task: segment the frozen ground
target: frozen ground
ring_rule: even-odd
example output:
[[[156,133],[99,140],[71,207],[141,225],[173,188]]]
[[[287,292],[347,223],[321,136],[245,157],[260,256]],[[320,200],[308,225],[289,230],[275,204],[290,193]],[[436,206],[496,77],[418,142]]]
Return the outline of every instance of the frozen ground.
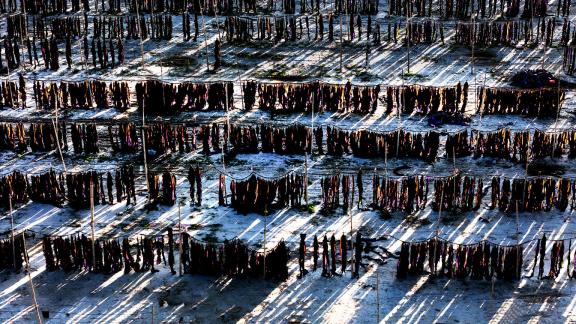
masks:
[[[413,322],[481,323],[486,322],[576,322],[575,283],[566,277],[566,268],[556,280],[523,279],[515,283],[503,282],[444,280],[423,276],[400,281],[395,278],[395,259],[371,261],[358,280],[351,280],[349,271],[343,277],[322,278],[319,271],[297,280],[297,261],[292,259],[290,265],[291,278],[279,285],[267,281],[171,275],[168,268],[161,266],[159,273],[102,275],[45,271],[40,239],[42,235],[61,235],[90,232],[90,212],[33,203],[19,208],[13,213],[17,231],[27,229],[33,281],[41,310],[50,311],[49,322],[178,322],[181,317],[186,322],[328,322],[332,323]],[[140,66],[139,41],[127,41],[127,66],[106,71],[86,69],[78,57],[73,69],[48,72],[27,66],[23,72],[31,79],[56,80],[80,80],[93,77],[109,80],[136,80],[153,77],[163,80],[272,80],[273,72],[306,80],[318,79],[340,82],[350,79],[362,83],[451,85],[459,81],[471,83],[468,112],[474,118],[470,128],[492,130],[505,126],[515,129],[566,129],[574,127],[575,98],[570,92],[558,121],[510,117],[474,115],[475,85],[506,85],[508,76],[518,69],[544,67],[569,82],[573,79],[562,73],[562,48],[502,47],[475,51],[475,74],[471,73],[472,49],[452,45],[448,31],[446,44],[411,46],[411,75],[402,75],[407,69],[407,48],[399,44],[386,44],[371,49],[369,69],[365,69],[365,40],[344,45],[302,41],[292,44],[223,45],[224,67],[217,73],[207,73],[204,54],[208,45],[209,61],[213,63],[212,48],[217,35],[215,19],[207,17],[207,38],[197,42],[181,43],[181,19],[174,16],[175,38],[169,42],[145,41],[146,66]],[[483,239],[504,244],[528,241],[545,234],[550,238],[576,238],[576,226],[570,210],[564,212],[520,213],[518,224],[515,217],[487,209],[486,202],[479,211],[455,216],[435,213],[428,207],[417,214],[417,222],[408,222],[401,213],[386,220],[366,208],[371,199],[371,180],[368,172],[365,177],[365,205],[346,214],[340,210],[330,217],[319,213],[320,177],[337,171],[355,171],[361,166],[367,170],[409,165],[408,174],[449,175],[455,166],[441,154],[438,163],[430,165],[414,160],[338,158],[315,156],[310,159],[311,201],[316,207],[313,213],[282,209],[269,216],[239,215],[230,208],[218,206],[217,170],[209,165],[222,168],[220,154],[205,157],[200,154],[174,155],[150,164],[152,170],[174,169],[178,178],[178,194],[184,201],[181,211],[183,228],[196,238],[221,240],[238,237],[258,249],[263,249],[265,225],[268,249],[284,238],[295,254],[300,233],[323,236],[361,231],[365,237],[376,238],[389,235],[406,240],[426,239],[438,231],[442,237],[460,243],[476,242]],[[141,160],[138,156],[101,154],[95,157],[64,156],[69,170],[95,169],[108,170],[123,162],[137,163],[138,205],[127,207],[123,204],[95,207],[96,236],[107,238],[165,233],[166,227],[178,225],[178,206],[148,212],[144,210],[145,190]],[[400,127],[415,131],[429,130],[426,119],[415,116],[382,116],[382,108],[374,116],[302,115],[280,116],[271,121],[269,115],[256,110],[248,113],[241,111],[239,86],[235,90],[236,108],[228,114],[231,122],[289,124],[294,123],[388,130]],[[23,274],[0,273],[0,322],[31,322],[35,319],[27,277]],[[255,171],[268,176],[275,176],[305,165],[303,156],[239,155],[225,170],[239,178]],[[38,172],[52,167],[62,171],[59,154],[0,154],[1,174],[16,169],[28,172]],[[524,166],[482,157],[456,159],[456,169],[481,176],[496,174],[524,177]],[[205,167],[203,208],[191,207],[187,195],[188,186],[185,176],[188,165],[198,163]],[[79,121],[121,119],[139,121],[139,114],[133,109],[124,115],[111,109],[69,113],[63,118]],[[0,110],[0,121],[31,121],[51,118],[52,112],[39,112],[30,109]],[[196,122],[225,121],[225,113],[188,114],[147,120]],[[527,244],[523,267],[525,276],[532,272],[534,243]],[[6,211],[0,215],[0,232],[7,236],[10,231],[10,217]],[[399,241],[390,238],[378,244],[394,252],[399,248]],[[576,174],[574,161],[562,159],[568,177]],[[181,57],[191,58],[185,67],[174,63]],[[457,131],[461,126],[444,126],[440,131]],[[387,21],[386,13],[380,13],[377,20]],[[556,40],[562,27],[558,22],[556,30]],[[340,71],[341,51],[345,68]],[[555,12],[555,0],[548,12]],[[381,1],[381,12],[388,6]],[[3,16],[0,29],[6,28]]]

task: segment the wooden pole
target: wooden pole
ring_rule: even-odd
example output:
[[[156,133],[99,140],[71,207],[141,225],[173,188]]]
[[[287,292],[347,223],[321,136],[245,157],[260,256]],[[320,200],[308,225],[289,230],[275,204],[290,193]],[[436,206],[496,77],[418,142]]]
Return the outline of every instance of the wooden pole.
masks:
[[[309,154],[305,153],[305,170],[304,189],[304,195],[306,207],[308,208],[308,155]]]
[[[179,202],[178,205],[178,212],[179,240],[179,275],[182,276],[183,268],[182,252],[183,250],[182,244],[183,238],[182,228],[181,221],[181,202]]]
[[[263,249],[264,247],[263,264],[263,278],[266,279],[266,254],[267,236],[267,215],[264,215],[264,244]]]
[[[9,196],[9,206],[11,225],[11,235],[13,259],[13,263],[15,270],[16,268],[16,254],[15,243],[14,224],[13,212],[12,201],[12,193],[10,193]]]
[[[347,212],[350,220],[350,238],[352,241],[353,237],[353,216],[351,210],[351,208],[349,208]],[[355,253],[353,251],[352,255],[352,259],[351,268],[353,274],[354,272],[354,257]]]
[[[146,152],[145,127],[145,99],[142,105],[142,127],[141,131],[142,139],[143,155],[146,186],[147,186],[147,202],[149,202],[150,194],[150,189],[148,177],[147,156]],[[136,1],[136,9],[138,24],[137,23],[139,33],[140,43],[141,60],[142,68],[144,68],[145,64],[144,60],[143,37],[140,21],[139,7]]]
[[[388,156],[387,158],[388,152],[387,145],[385,145],[385,178],[387,181],[387,176],[388,176],[387,171],[388,167],[387,169],[387,164]],[[376,173],[376,167],[374,172]]]
[[[24,255],[26,263],[26,270],[31,291],[32,295],[33,302],[38,324],[42,324],[42,319],[40,315],[40,312],[39,307],[37,301],[35,289],[33,284],[32,277],[30,271],[30,265],[27,248],[26,243],[25,233],[23,230],[22,235],[23,242],[24,248]]]
[[[94,270],[96,266],[96,262],[95,241],[95,233],[94,212],[94,187],[93,180],[91,177],[90,184],[90,198],[91,220],[91,229],[92,251],[92,262],[93,268]]]
[[[224,140],[225,144],[228,144],[230,137],[230,129],[229,110],[229,98],[228,87],[226,83],[225,84],[225,112],[227,129],[226,130],[226,137]]]
[[[365,69],[368,73],[369,67],[369,61],[370,47],[370,43],[368,42],[366,50],[366,56]]]
[[[398,121],[397,134],[396,153],[396,158],[398,158],[399,152],[400,131],[401,127],[401,109],[399,106],[397,110],[398,112]],[[406,96],[404,82],[404,75],[402,70],[402,89],[403,105],[405,109],[406,103]]]
[[[494,296],[495,288],[496,277],[496,273],[495,270],[491,278],[491,295]]]
[[[144,164],[145,178],[147,189],[147,204],[150,200],[150,187],[148,174],[147,155],[146,143],[145,128],[145,104],[146,100],[143,100],[142,109],[142,125],[141,134],[142,140],[143,158]]]
[[[228,90],[226,85],[225,87],[225,96],[226,96],[225,100],[225,104],[226,124],[227,124],[226,135],[223,139],[223,144],[221,149],[222,155],[222,161],[223,171],[225,172],[226,168],[225,161],[225,156],[224,147],[227,146],[229,140],[230,132],[230,127],[228,111]],[[224,184],[225,203],[227,204],[226,186]]]
[[[53,125],[56,139],[57,146],[63,168],[65,173],[67,173],[67,169],[64,160],[61,147],[60,141],[58,121],[58,103],[56,103],[55,108],[55,120],[52,120]],[[65,128],[64,131],[66,131]]]
[[[140,23],[140,19],[139,8],[137,1],[136,4],[136,11],[138,23],[137,23],[140,41],[141,60],[142,68],[144,68],[144,55],[142,31],[142,27]],[[98,0],[96,0],[96,7],[97,9],[97,4]]]
[[[311,109],[311,120],[312,138],[310,144],[311,150],[310,148],[311,153],[311,157],[312,157],[314,150],[314,110],[314,106],[316,102],[317,98],[316,97],[316,91],[314,91],[313,94],[313,101]]]
[[[345,17],[346,23],[348,30],[348,40],[351,44],[352,41],[353,25],[353,17],[350,17],[348,14],[348,10],[346,10],[346,15]]]
[[[561,104],[560,99],[560,79],[558,79],[557,90],[557,112],[555,121],[554,126],[554,130],[556,130],[558,126],[558,122],[560,111]],[[552,158],[554,158],[554,139],[555,139],[553,135],[552,137]]]
[[[522,199],[523,207],[525,204],[526,194],[527,180],[528,174],[528,170],[529,162],[528,162],[530,151],[530,146],[528,146],[526,159],[525,172],[524,180],[523,193],[523,201]]]
[[[531,1],[531,8],[530,25],[531,29],[530,29],[532,33],[532,23],[534,15],[534,1],[532,0],[528,0]],[[538,32],[537,33],[538,35]]]
[[[471,74],[474,75],[475,73],[474,69],[475,65],[475,36],[474,38],[475,30],[475,16],[473,13],[472,17],[473,21],[472,26],[472,36],[471,40],[472,46],[472,55],[471,70]]]
[[[544,70],[544,68],[546,57],[547,52],[546,49],[546,40],[544,43],[543,50],[541,66],[541,69]]]
[[[6,81],[8,85],[8,90],[9,96],[14,106],[14,104],[12,92],[12,87],[10,86],[11,78],[10,62],[7,60],[6,64],[7,72]],[[18,95],[17,96],[18,98]]]
[[[482,124],[483,110],[482,108],[478,107],[478,98],[477,98],[476,99],[476,108],[480,108],[479,110],[480,116],[480,127]],[[483,87],[485,88],[486,84],[486,73],[484,73]],[[477,89],[476,90],[477,92]],[[477,94],[476,96],[477,97]]]
[[[240,70],[238,70],[237,75],[237,83],[240,85],[241,101],[242,110],[245,111],[244,95],[243,86],[240,74]],[[236,64],[238,64],[237,57],[238,56],[235,56]]]
[[[88,94],[90,98],[95,98],[90,85],[90,81],[89,80],[85,80],[84,82],[86,87],[88,90],[89,94]],[[95,100],[91,100],[94,102],[95,102]],[[92,108],[91,106],[90,108]],[[93,104],[92,105],[93,107]]]
[[[353,218],[352,214],[350,210],[350,207],[348,210],[348,213],[350,221],[350,233],[352,236],[353,230]]]
[[[220,39],[222,38],[220,33],[219,22],[217,11],[216,4],[216,0],[213,4],[213,8],[216,21],[217,27],[218,39]]]
[[[351,246],[354,247],[353,228],[353,219],[351,214],[349,210],[348,209],[348,213],[350,220],[350,241],[352,242]],[[354,273],[355,269],[354,270],[355,264],[355,254],[353,248],[352,251],[352,255],[351,270],[352,278],[354,277]]]
[[[439,208],[439,212],[437,221],[436,226],[436,236],[440,235],[439,234],[439,228],[441,217],[442,209],[443,205],[444,193],[444,187],[443,187],[441,195],[440,205]]]
[[[516,200],[516,205],[515,203],[516,211],[516,231],[517,245],[519,242],[519,237],[520,233],[519,228],[519,211],[518,200]]]
[[[81,59],[81,62],[84,70],[87,70],[87,63],[84,55],[83,46],[83,42],[82,38],[79,38],[78,41],[79,51]],[[85,37],[87,37],[86,35]]]
[[[516,262],[517,260],[516,269],[517,271],[519,270],[521,266],[520,262],[519,251],[520,239],[519,220],[519,215],[518,200],[516,200],[516,245],[517,243],[516,250]],[[519,273],[518,271],[517,273],[516,271],[515,275]],[[519,276],[518,279],[520,279]]]
[[[475,73],[474,78],[474,105],[475,103],[474,109],[477,109],[478,100],[477,97],[477,77]],[[464,109],[464,113],[466,109],[466,107],[465,106]]]
[[[23,40],[23,39],[25,35],[28,41],[27,28],[27,14],[26,10],[25,1],[22,1],[22,12],[24,19],[24,26],[22,26],[22,21],[20,18],[20,26],[21,30],[20,37],[20,41],[22,45],[19,50],[19,54],[24,52],[24,48],[25,44]],[[21,61],[23,67],[25,67],[26,61],[25,59]]]
[[[444,191],[445,191],[443,186],[442,189],[441,198],[440,202],[438,218],[436,224],[435,234],[434,241],[433,262],[432,262],[434,269],[430,269],[433,275],[436,275],[437,255],[437,248],[439,233],[439,226],[441,218],[441,214],[443,205]]]
[[[551,139],[551,158],[554,159],[554,155],[555,147],[554,149],[555,143],[555,137],[554,135],[556,134],[552,134]],[[554,129],[556,129],[556,125],[555,123]]]
[[[26,34],[26,37],[28,41],[28,36],[27,31],[28,33],[27,26],[27,14],[26,5],[26,1],[21,1],[22,5],[24,20],[24,29],[23,27],[24,33],[21,33],[21,41],[23,42],[22,36],[24,35],[22,34]]]
[[[221,153],[222,155],[221,160],[223,171],[226,172],[226,168],[224,154],[224,144],[223,145],[222,143],[221,149]],[[227,196],[226,189],[226,185],[224,182],[224,192],[225,204],[227,204]],[[224,140],[223,140],[223,143],[226,141]]]
[[[351,176],[352,182],[351,180],[352,192],[351,199],[349,207],[350,211],[353,208],[354,204],[355,188],[354,176]]]
[[[163,70],[162,59],[158,60],[160,68],[160,82],[163,83]],[[162,102],[163,108],[166,108],[167,104],[166,106],[165,92],[165,89],[166,88],[162,87]]]
[[[359,196],[357,206],[357,208],[360,212],[360,210],[363,206],[363,197],[360,197],[360,187],[359,189]],[[356,179],[357,183],[356,184],[357,186],[359,182],[360,183],[363,185],[363,179],[357,176]],[[361,167],[359,171],[362,171],[362,169]]]
[[[442,208],[444,204],[444,186],[442,186],[442,193],[440,196],[440,205],[438,209],[438,219],[436,222],[436,229],[435,231],[436,233],[434,237],[434,258],[432,261],[432,263],[434,267],[434,269],[430,269],[430,272],[433,272],[433,275],[436,275],[436,253],[438,241],[438,238],[440,234],[440,220],[442,217]]]
[[[561,108],[560,89],[560,80],[558,77],[557,88],[557,105],[558,105],[556,118],[555,123],[555,127],[558,127],[558,121],[560,113]]]
[[[342,16],[341,14],[339,18],[340,22],[340,72],[344,71],[343,70],[343,31],[344,33],[342,22]]]
[[[202,21],[202,25],[204,37],[205,49],[206,61],[207,71],[211,70],[209,68],[208,49],[207,39],[206,32],[205,23],[204,12],[202,8],[201,7]]]
[[[377,323],[380,323],[380,298],[379,279],[379,274],[378,267],[376,264],[376,271],[375,269],[376,275],[376,285],[377,303]]]
[[[409,16],[410,16],[408,8],[407,7],[406,26],[406,31],[407,51],[407,73],[410,74],[410,64],[411,66],[410,57],[410,29],[409,24],[410,20]]]

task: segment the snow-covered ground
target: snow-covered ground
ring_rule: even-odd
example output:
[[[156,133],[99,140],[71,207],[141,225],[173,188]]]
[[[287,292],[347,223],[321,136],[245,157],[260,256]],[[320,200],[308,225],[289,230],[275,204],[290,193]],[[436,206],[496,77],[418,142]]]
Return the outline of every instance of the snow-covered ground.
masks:
[[[396,260],[370,261],[356,281],[348,272],[341,277],[323,278],[317,270],[298,280],[296,258],[290,261],[290,278],[281,284],[255,279],[235,279],[171,275],[168,267],[160,266],[160,273],[102,275],[86,273],[46,272],[40,239],[44,235],[90,234],[90,211],[30,203],[13,211],[16,231],[27,230],[32,278],[40,310],[49,312],[49,322],[178,322],[181,317],[186,322],[328,322],[332,323],[419,322],[477,323],[482,322],[576,322],[576,285],[566,276],[566,264],[557,280],[524,278],[518,282],[433,279],[427,276],[414,277],[401,281],[395,278]],[[145,67],[140,65],[140,42],[132,40],[126,43],[126,66],[104,71],[85,69],[79,57],[79,43],[74,46],[74,68],[68,71],[64,65],[57,72],[27,67],[22,71],[29,80],[81,80],[87,78],[134,81],[151,77],[169,81],[190,80],[270,80],[271,70],[309,80],[320,79],[339,83],[349,79],[359,83],[451,85],[466,81],[471,84],[467,111],[472,117],[471,129],[494,130],[498,128],[555,130],[573,128],[576,104],[573,93],[569,92],[558,121],[532,119],[514,116],[481,116],[474,114],[475,85],[506,86],[510,75],[519,69],[544,67],[568,82],[573,80],[562,73],[562,48],[501,47],[476,51],[475,74],[471,73],[472,49],[451,45],[452,32],[446,31],[446,44],[410,46],[411,75],[401,76],[407,69],[407,48],[397,43],[371,48],[369,69],[365,70],[365,40],[341,46],[337,43],[299,41],[295,43],[236,45],[224,43],[222,50],[224,66],[216,73],[206,71],[206,44],[211,65],[213,44],[218,35],[214,17],[206,17],[207,36],[201,35],[198,42],[181,43],[181,17],[174,16],[174,38],[168,42],[144,41]],[[332,216],[320,213],[320,178],[338,171],[383,170],[407,165],[406,174],[448,175],[455,169],[483,177],[488,192],[488,175],[501,174],[516,177],[524,177],[524,166],[488,158],[447,160],[441,150],[438,162],[433,165],[414,160],[339,158],[315,155],[309,158],[310,199],[315,211],[279,210],[266,218],[255,214],[239,215],[230,208],[218,206],[218,169],[223,168],[221,155],[177,154],[150,163],[150,170],[174,169],[178,179],[178,197],[184,200],[180,212],[183,228],[198,239],[239,237],[255,249],[263,249],[265,227],[267,249],[284,239],[295,255],[300,233],[307,233],[310,246],[314,235],[337,235],[360,232],[370,238],[393,236],[407,241],[425,239],[435,234],[458,243],[470,243],[485,239],[502,244],[530,241],[545,234],[552,239],[574,238],[576,247],[576,225],[569,209],[565,212],[520,213],[518,218],[488,209],[488,196],[480,210],[455,216],[433,212],[429,206],[416,214],[417,221],[408,221],[400,212],[387,219],[365,207],[371,202],[371,175],[366,171],[364,205],[347,213],[339,209]],[[168,226],[178,226],[179,206],[161,206],[157,211],[145,211],[144,170],[140,156],[103,154],[90,158],[65,154],[64,159],[68,170],[100,169],[108,171],[123,162],[136,164],[138,203],[134,206],[119,204],[95,207],[96,236],[104,238],[164,234]],[[382,107],[372,116],[322,114],[277,116],[272,121],[270,115],[257,110],[245,112],[241,109],[240,86],[235,86],[235,109],[227,115],[231,122],[250,124],[256,123],[333,125],[348,129],[361,128],[383,131],[400,127],[414,131],[430,130],[426,118],[415,116],[384,116]],[[4,272],[0,274],[0,322],[30,322],[36,319],[27,275]],[[252,171],[268,176],[277,176],[294,169],[303,170],[305,157],[261,154],[240,155],[225,166],[227,172],[241,179]],[[17,155],[5,152],[0,155],[0,174],[15,170],[32,173],[52,168],[63,170],[58,153]],[[115,109],[61,113],[60,119],[83,121],[130,120],[139,123],[140,117],[135,108],[121,115]],[[202,208],[190,206],[186,170],[197,163],[203,167],[204,194]],[[31,121],[52,118],[52,112],[28,109],[0,109],[0,121]],[[209,122],[227,120],[223,112],[185,114],[161,118],[147,117],[148,121]],[[523,270],[524,277],[533,271],[534,241],[525,247]],[[10,235],[10,214],[5,210],[0,217],[0,234]],[[559,158],[569,177],[576,176],[576,162]],[[396,252],[401,243],[391,237],[377,244]],[[182,57],[190,58],[190,65],[182,67],[173,62]],[[458,131],[463,126],[442,126],[438,131]],[[28,106],[34,103],[29,81]],[[388,21],[385,13],[379,13],[377,21]],[[0,19],[0,30],[5,30],[6,18]],[[387,1],[381,1],[381,12],[387,7]],[[340,54],[345,68],[340,72]],[[306,262],[309,269],[312,265],[311,255]],[[555,40],[562,27],[558,22]],[[555,0],[548,11],[555,12]],[[10,79],[16,80],[16,70]]]

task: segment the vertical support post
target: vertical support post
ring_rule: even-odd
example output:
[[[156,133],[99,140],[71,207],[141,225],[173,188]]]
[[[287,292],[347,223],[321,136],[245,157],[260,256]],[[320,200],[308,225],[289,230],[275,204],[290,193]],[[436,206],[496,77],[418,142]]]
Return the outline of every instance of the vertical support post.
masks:
[[[91,177],[90,184],[90,197],[91,219],[91,230],[92,252],[92,262],[93,270],[96,266],[96,262],[95,241],[95,234],[94,213],[94,187],[93,180]]]
[[[350,221],[350,234],[351,236],[353,232],[353,217],[351,212],[349,208],[348,213]],[[351,237],[352,240],[352,235]]]
[[[516,231],[517,245],[519,242],[519,237],[520,233],[519,228],[519,211],[518,200],[516,200],[516,205],[515,203],[516,211],[516,220],[515,218],[516,224]]]
[[[366,56],[365,69],[367,73],[369,70],[369,58],[370,50],[370,46],[369,39],[367,44],[366,51]]]
[[[146,143],[145,130],[145,104],[146,100],[143,101],[142,110],[142,125],[141,134],[142,140],[143,158],[144,164],[145,178],[147,189],[147,202],[151,201],[150,200],[150,187],[148,174],[147,155]]]
[[[311,110],[311,124],[312,138],[310,143],[310,147],[311,157],[314,151],[314,127],[314,107],[317,100],[317,95],[316,93],[317,89],[315,89],[313,93],[313,100]]]
[[[410,17],[409,19],[410,13],[408,8],[407,6],[406,25],[405,32],[406,32],[407,52],[407,73],[410,74],[411,59],[410,54],[410,30],[411,28],[409,27],[410,21]]]
[[[350,220],[350,241],[352,242],[351,246],[354,247],[353,228],[353,218],[349,210],[348,209],[348,213]],[[352,250],[352,256],[351,269],[352,277],[354,276],[355,258],[355,253],[353,248]]]
[[[528,152],[526,158],[525,174],[524,179],[523,193],[523,197],[522,202],[523,206],[525,206],[526,193],[528,172],[529,161],[528,163],[529,157],[529,152],[530,148],[528,145]]]
[[[380,323],[380,295],[379,278],[379,274],[378,267],[376,264],[376,271],[375,269],[376,275],[376,284],[377,306],[377,323]]]
[[[26,5],[25,1],[22,1],[22,8],[24,19],[24,26],[22,29],[22,24],[21,25],[21,34],[20,40],[22,44],[22,45],[20,48],[21,51],[24,52],[24,44],[23,37],[25,34],[28,41],[27,18],[27,14]],[[23,60],[22,63],[23,67],[25,64],[24,62],[27,60]],[[22,22],[22,20],[20,20],[21,24]],[[23,33],[22,31],[23,29]]]
[[[183,238],[181,220],[181,202],[178,202],[178,216],[179,236],[179,276],[182,276],[183,267],[182,258],[182,253],[183,249],[182,244]]]
[[[438,220],[437,218],[436,228],[435,233],[436,231],[436,236],[440,235],[439,234],[439,227],[441,219],[442,207],[443,207],[444,191],[445,191],[443,186],[442,194],[441,192],[441,197],[439,209]]]
[[[435,246],[434,244],[433,262],[432,262],[434,269],[430,269],[434,276],[436,274],[436,270],[437,260],[436,262],[437,256],[437,247],[439,235],[439,226],[441,218],[441,214],[443,205],[444,193],[444,187],[442,187],[442,191],[441,196],[439,210],[438,218],[436,224],[435,235],[434,240]]]
[[[16,268],[16,254],[15,243],[14,224],[13,214],[12,199],[12,193],[9,193],[9,209],[10,213],[11,229],[11,235],[13,259],[13,263],[15,270]]]
[[[208,49],[207,38],[205,25],[205,21],[204,12],[203,8],[201,8],[202,18],[202,22],[204,38],[205,47],[206,61],[207,71],[211,70],[209,68]]]
[[[396,158],[398,158],[399,152],[400,131],[401,127],[401,121],[402,123],[401,116],[401,107],[398,107],[398,121],[397,134],[396,153]],[[406,89],[404,85],[404,74],[402,70],[402,90],[403,104],[402,104],[405,109],[406,107]]]
[[[340,22],[340,61],[340,72],[344,71],[343,70],[343,27],[342,20],[342,16],[341,14],[339,18]]]
[[[558,127],[558,121],[560,113],[561,107],[561,101],[560,96],[561,98],[560,91],[560,80],[558,77],[557,88],[557,104],[558,108],[557,109],[557,113],[555,123],[555,127]]]
[[[263,278],[266,279],[266,254],[267,236],[267,215],[264,215],[264,244],[263,249],[264,247],[263,264]]]
[[[31,291],[32,295],[33,302],[38,324],[42,324],[42,319],[41,319],[39,307],[37,301],[35,289],[33,284],[32,277],[30,271],[30,265],[27,248],[26,243],[25,233],[23,230],[22,235],[23,242],[24,248],[24,256],[26,264],[26,270]]]
[[[354,176],[350,176],[352,180],[350,183],[352,187],[352,191],[351,200],[349,206],[350,211],[353,207],[354,205],[355,187],[355,180]]]
[[[477,77],[475,73],[474,78],[474,109],[477,109],[478,102],[477,95]],[[466,109],[466,107],[464,107],[464,112]]]
[[[82,38],[80,38],[78,39],[79,53],[81,60],[82,65],[84,70],[87,70],[87,63],[84,55],[83,48],[83,43]],[[88,35],[84,36],[87,37],[87,36]]]
[[[306,208],[308,208],[308,168],[308,156],[306,152],[305,157],[305,170],[304,189],[304,196],[305,200]]]
[[[224,139],[224,143],[226,147],[229,143],[230,139],[230,128],[229,109],[229,96],[227,83],[224,83],[225,93],[225,106],[226,126],[226,136]]]
[[[542,60],[541,65],[541,69],[544,70],[544,68],[546,57],[547,52],[546,49],[546,40],[545,40],[543,48]],[[545,35],[542,36],[545,37]]]
[[[135,2],[136,6],[136,11],[138,23],[137,23],[140,41],[140,45],[141,59],[142,68],[144,68],[144,54],[142,34],[142,27],[140,23],[140,18],[138,2]],[[98,0],[95,0],[96,4],[96,10],[97,12]]]
[[[11,91],[12,87],[10,86],[11,78],[10,62],[8,60],[6,65],[7,71],[6,82],[8,85],[8,90],[9,96],[14,106],[14,103],[13,96]],[[18,95],[19,94],[15,95],[18,96]]]
[[[52,120],[58,150],[62,165],[63,165],[64,172],[67,173],[67,169],[64,160],[61,146],[59,133],[60,133],[59,129],[58,118],[58,101],[55,106],[55,120]],[[66,132],[66,129],[64,129],[64,132]]]
[[[472,20],[473,18],[472,27],[472,35],[471,39],[472,45],[472,55],[471,70],[471,74],[474,75],[475,73],[475,30],[475,14],[472,14]]]
[[[225,156],[224,149],[224,144],[225,140],[224,140],[222,145],[221,146],[221,153],[222,155],[221,160],[223,171],[226,172],[226,168],[225,159],[224,154]],[[224,195],[225,203],[227,206],[227,199],[226,184],[224,184]]]
[[[386,144],[385,147],[385,178],[387,181],[387,176],[388,176],[387,172],[388,166],[387,168],[388,155],[387,157],[388,153],[388,149]],[[376,173],[376,167],[374,172]]]
[[[243,84],[241,80],[240,73],[238,70],[238,75],[237,82],[240,86],[241,100],[242,110],[244,111],[246,110],[244,101],[244,97]],[[236,58],[236,64],[237,62],[237,56],[235,56]]]
[[[516,245],[517,243],[516,250],[516,262],[517,260],[516,269],[516,274],[519,274],[518,279],[520,279],[520,272],[521,274],[520,267],[521,267],[520,260],[519,252],[520,240],[519,220],[519,213],[518,202],[516,199]]]
[[[483,110],[482,108],[478,106],[478,99],[476,99],[476,108],[480,109],[479,110],[480,116],[480,127],[482,124]],[[485,88],[486,84],[486,73],[484,73],[483,88]]]
[[[218,39],[220,39],[222,38],[220,32],[219,18],[218,18],[216,2],[213,3],[213,8],[216,21],[218,37]]]

